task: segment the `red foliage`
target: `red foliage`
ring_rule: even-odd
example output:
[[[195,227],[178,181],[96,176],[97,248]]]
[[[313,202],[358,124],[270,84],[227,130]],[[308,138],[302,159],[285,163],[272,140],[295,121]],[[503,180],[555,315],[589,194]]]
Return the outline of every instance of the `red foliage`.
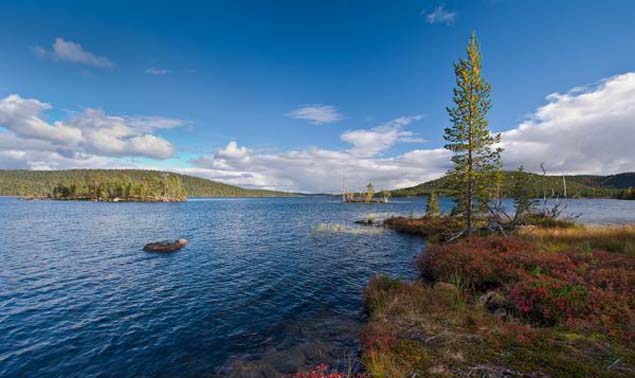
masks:
[[[597,250],[589,252],[574,250],[561,253],[541,252],[534,244],[522,239],[511,237],[475,237],[451,244],[434,246],[416,259],[416,267],[424,278],[431,281],[441,281],[459,283],[468,289],[478,292],[497,290],[507,298],[509,310],[533,323],[552,326],[556,325],[579,328],[593,328],[613,336],[631,340],[635,334],[635,259],[622,254]]]
[[[391,348],[395,343],[397,339],[394,331],[391,326],[386,324],[382,325],[375,323],[370,323],[365,329],[362,336],[363,345],[368,349],[375,349],[382,350]]]

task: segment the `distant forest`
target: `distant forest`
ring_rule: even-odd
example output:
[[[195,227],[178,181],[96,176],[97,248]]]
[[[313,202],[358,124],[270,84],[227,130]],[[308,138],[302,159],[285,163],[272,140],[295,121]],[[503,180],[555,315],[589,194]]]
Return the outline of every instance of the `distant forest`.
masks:
[[[571,198],[602,198],[635,199],[635,173],[625,173],[607,176],[578,175],[574,176],[560,176],[548,176],[525,172],[509,171],[504,171],[500,194],[503,198],[510,192],[515,181],[515,175],[526,175],[526,181],[529,185],[528,191],[530,196],[537,198],[555,196],[564,197],[566,184],[566,197]],[[415,196],[422,196],[435,192],[442,195],[451,193],[449,178],[445,175],[444,177],[417,185],[412,187],[394,190],[391,193],[393,197]]]
[[[263,190],[251,190],[196,177],[166,172],[146,170],[107,170],[87,169],[81,170],[41,171],[25,170],[0,170],[0,195],[9,196],[38,197],[45,197],[55,199],[96,199],[106,201],[117,200],[148,201],[156,201],[163,200],[176,201],[191,197],[269,197],[294,196],[295,194],[283,192]]]

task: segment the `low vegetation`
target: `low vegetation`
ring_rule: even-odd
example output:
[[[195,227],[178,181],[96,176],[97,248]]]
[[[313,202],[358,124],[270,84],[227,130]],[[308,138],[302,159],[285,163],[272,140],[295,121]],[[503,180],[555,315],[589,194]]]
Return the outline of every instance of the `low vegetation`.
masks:
[[[438,216],[426,216],[417,218],[400,216],[392,217],[384,220],[383,225],[398,232],[425,237],[430,242],[444,241],[448,240],[463,229],[463,222],[457,217],[453,217],[444,215]]]
[[[366,290],[366,303],[370,318],[365,334],[363,359],[370,377],[475,376],[502,377],[520,376],[543,377],[593,376],[598,377],[633,376],[635,372],[635,258],[630,250],[635,234],[634,227],[575,228],[554,230],[536,228],[526,229],[517,236],[475,236],[452,243],[434,245],[415,260],[421,279],[415,282],[400,281],[381,276],[373,278]]]
[[[369,378],[365,373],[354,372],[352,368],[345,372],[341,372],[328,367],[330,366],[323,364],[317,366],[313,369],[308,371],[299,372],[288,378]]]

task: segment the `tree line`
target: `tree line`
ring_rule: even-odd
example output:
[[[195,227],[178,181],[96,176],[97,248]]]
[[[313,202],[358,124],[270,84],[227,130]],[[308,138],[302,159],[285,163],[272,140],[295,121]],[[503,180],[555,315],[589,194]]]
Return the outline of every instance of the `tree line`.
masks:
[[[92,200],[96,194],[104,198],[118,198],[130,196],[137,198],[151,198],[162,194],[164,177],[166,173],[169,177],[178,178],[181,182],[181,195],[191,197],[271,197],[294,196],[296,194],[268,190],[246,189],[197,177],[168,172],[132,169],[74,169],[72,170],[40,171],[32,170],[0,170],[0,195],[9,196],[38,197],[53,197],[53,192],[57,186],[56,195],[67,196],[88,195]],[[169,196],[174,196],[174,190],[168,189]]]
[[[80,200],[117,201],[183,201],[188,196],[178,175],[164,173],[160,175],[151,175],[137,181],[125,174],[121,174],[114,176],[96,176],[86,179],[74,179],[56,184],[47,196],[53,199]]]

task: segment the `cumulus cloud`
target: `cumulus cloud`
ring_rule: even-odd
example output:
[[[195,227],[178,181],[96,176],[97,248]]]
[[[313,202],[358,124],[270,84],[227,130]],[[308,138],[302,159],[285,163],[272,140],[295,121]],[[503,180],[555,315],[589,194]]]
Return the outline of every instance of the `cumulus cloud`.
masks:
[[[90,66],[101,69],[111,70],[115,68],[115,64],[105,57],[96,55],[86,50],[79,44],[71,41],[67,41],[57,37],[51,49],[51,51],[39,46],[34,47],[33,50],[36,55],[43,57],[48,57],[55,61],[63,61]]]
[[[400,117],[391,121],[371,129],[362,129],[347,131],[340,136],[340,139],[345,142],[350,143],[353,147],[348,151],[355,156],[368,157],[374,156],[387,150],[397,142],[412,143],[423,143],[425,140],[413,137],[414,133],[401,129],[405,126],[422,118],[420,116],[408,116],[404,117]]]
[[[360,185],[364,185],[369,181],[374,182],[376,186],[390,188],[417,184],[422,180],[437,177],[448,169],[449,155],[444,149],[414,150],[396,157],[384,158],[376,156],[397,143],[419,141],[423,140],[411,137],[414,133],[401,129],[407,125],[421,118],[420,116],[401,117],[373,128],[349,131],[342,134],[341,139],[352,146],[346,150],[333,150],[314,147],[275,154],[256,151],[239,145],[234,141],[229,142],[227,146],[218,150],[213,155],[191,160],[193,167],[182,171],[242,186],[312,192],[334,192],[340,190],[343,179],[349,188],[357,190]]]
[[[0,167],[17,166],[42,167],[48,164],[51,167],[71,166],[82,167],[103,167],[111,162],[110,158],[127,157],[146,157],[156,159],[165,159],[174,156],[174,147],[170,142],[152,133],[157,130],[182,126],[185,122],[175,119],[158,117],[112,116],[99,109],[88,108],[66,120],[52,123],[45,119],[44,112],[52,108],[50,104],[34,99],[28,99],[15,94],[0,100],[0,125],[5,131],[0,130]]]
[[[148,74],[157,76],[166,75],[172,73],[172,70],[163,68],[151,67],[147,69],[146,68],[145,73]]]
[[[326,124],[336,122],[344,118],[343,117],[334,106],[315,104],[301,107],[286,114],[289,117],[296,119],[307,120],[314,124]]]
[[[578,87],[564,93],[553,93],[546,98],[547,104],[539,108],[516,128],[502,133],[502,139],[505,150],[503,157],[506,167],[513,168],[521,164],[533,171],[539,171],[539,163],[543,162],[550,173],[589,174],[608,174],[635,170],[635,154],[632,149],[635,144],[635,73],[631,72],[609,78],[587,87]]]
[[[425,11],[420,12],[425,16],[426,23],[432,24],[443,23],[447,25],[452,24],[455,20],[457,16],[457,12],[446,10],[443,5],[438,5],[433,11],[429,12]]]
[[[423,181],[439,177],[449,168],[449,152],[443,149],[415,150],[399,156],[388,158],[366,158],[352,155],[348,152],[316,148],[312,147],[304,150],[295,150],[277,154],[261,153],[249,150],[248,158],[236,159],[221,158],[217,156],[205,157],[192,161],[193,168],[180,170],[184,172],[247,187],[290,190],[304,192],[336,192],[340,190],[343,182],[348,189],[355,190],[371,181],[379,188],[394,188],[415,185]]]
[[[187,172],[244,186],[315,192],[335,192],[340,190],[342,178],[350,189],[356,189],[367,181],[372,181],[379,187],[395,188],[413,185],[443,175],[450,166],[450,153],[442,148],[416,149],[394,157],[381,157],[393,144],[419,140],[403,128],[420,117],[399,117],[375,128],[346,131],[339,138],[351,146],[342,150],[321,149],[316,147],[274,154],[264,153],[240,146],[234,141],[213,155],[193,160]],[[502,133],[503,158],[506,169],[514,169],[521,165],[534,172],[540,172],[540,165],[543,161],[550,174],[609,174],[635,170],[635,75],[631,72],[606,79],[590,86],[574,88],[567,92],[548,95],[547,102],[516,127]]]
[[[243,146],[234,140],[210,154],[191,159],[190,166],[178,171],[241,186],[309,192],[338,192],[343,180],[347,188],[354,190],[371,181],[379,188],[394,188],[414,185],[443,175],[450,166],[451,153],[441,148],[416,149],[394,156],[384,156],[398,143],[424,142],[408,129],[420,116],[400,117],[372,128],[349,130],[338,137],[349,145],[341,149],[330,149],[315,147],[273,153]],[[547,96],[545,105],[538,108],[516,127],[502,133],[503,158],[506,169],[513,169],[522,164],[530,171],[539,172],[541,162],[552,174],[608,174],[635,170],[635,71],[606,79],[594,84]],[[12,95],[0,100],[0,168],[23,168],[56,169],[75,167],[126,167],[127,162],[118,158],[130,156],[142,156],[160,159],[172,156],[174,148],[168,141],[156,135],[157,131],[184,125],[180,120],[156,117],[111,116],[99,109],[86,109],[64,121],[48,122],[43,115],[52,105],[36,100]]]

